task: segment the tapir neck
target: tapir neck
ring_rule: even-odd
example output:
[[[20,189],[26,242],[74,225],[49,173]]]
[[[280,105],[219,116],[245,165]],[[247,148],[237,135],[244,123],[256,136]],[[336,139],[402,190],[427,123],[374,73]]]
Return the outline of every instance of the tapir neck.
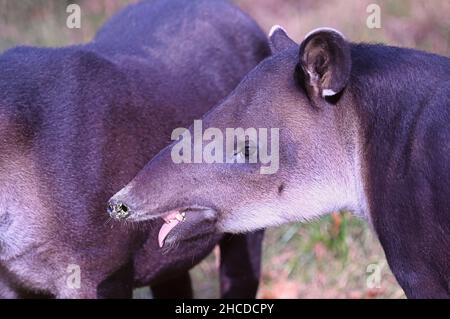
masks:
[[[417,119],[438,87],[450,79],[450,59],[440,56],[408,49],[404,49],[379,45],[353,44],[352,49],[352,71],[350,83],[348,90],[353,99],[351,104],[354,109],[360,124],[361,165],[363,174],[362,179],[368,194],[368,200],[370,208],[371,219],[376,218],[375,213],[378,200],[393,178],[401,178],[407,168],[411,150],[409,142]]]
[[[356,100],[350,90],[346,90],[335,110],[335,114],[336,124],[338,128],[340,143],[345,154],[345,161],[348,166],[348,173],[347,180],[349,181],[347,187],[353,189],[350,191],[351,197],[350,206],[341,208],[351,211],[360,217],[370,220],[369,208],[367,202],[367,181],[366,166],[363,154],[364,136],[364,131],[362,123],[355,106]],[[342,167],[337,168],[342,170]]]

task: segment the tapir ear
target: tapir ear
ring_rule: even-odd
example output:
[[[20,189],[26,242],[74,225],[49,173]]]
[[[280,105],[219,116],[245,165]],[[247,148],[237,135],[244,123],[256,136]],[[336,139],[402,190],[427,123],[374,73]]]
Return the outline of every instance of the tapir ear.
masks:
[[[308,90],[310,94],[317,96],[328,97],[337,95],[345,88],[349,80],[351,68],[351,60],[350,45],[339,31],[328,28],[322,28],[314,30],[308,34],[300,45],[299,58],[299,63],[303,71],[305,85],[306,83],[312,91]]]
[[[272,55],[285,50],[286,49],[292,46],[296,46],[297,44],[290,38],[289,37],[286,32],[282,27],[278,25],[275,25],[270,29],[269,34],[269,43]]]

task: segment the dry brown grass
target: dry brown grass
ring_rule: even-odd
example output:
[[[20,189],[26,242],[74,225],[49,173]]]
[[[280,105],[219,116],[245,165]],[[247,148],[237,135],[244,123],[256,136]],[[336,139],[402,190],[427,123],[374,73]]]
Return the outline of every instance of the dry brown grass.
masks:
[[[450,2],[446,0],[413,0],[409,1],[393,0],[329,0],[325,1],[305,0],[289,0],[285,1],[273,0],[236,0],[237,4],[257,20],[264,30],[268,31],[273,24],[281,24],[295,40],[301,41],[306,33],[315,28],[325,26],[333,27],[341,31],[351,40],[357,42],[381,42],[398,46],[411,47],[446,55],[450,55],[450,24],[449,20],[450,8]],[[370,29],[365,26],[367,17],[366,8],[370,3],[377,3],[381,8],[381,29]]]

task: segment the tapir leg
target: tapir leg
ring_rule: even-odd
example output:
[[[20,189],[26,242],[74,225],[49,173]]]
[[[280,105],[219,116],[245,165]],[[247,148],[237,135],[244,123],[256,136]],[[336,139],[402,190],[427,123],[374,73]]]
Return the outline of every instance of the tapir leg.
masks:
[[[428,265],[424,264],[422,265],[414,265],[414,267],[408,267],[407,265],[403,265],[403,267],[391,266],[391,269],[408,298],[423,299],[446,299],[450,298],[449,284],[440,276],[434,272],[432,263]]]
[[[189,299],[193,298],[193,294],[190,275],[188,271],[186,271],[177,276],[165,281],[161,283],[155,284],[151,286],[152,294],[155,299],[176,299]]]
[[[262,245],[264,234],[264,230],[260,230],[249,234],[242,234],[238,235],[226,234],[220,242],[220,278],[221,294],[222,298],[255,298],[257,292],[261,270],[261,265]]]

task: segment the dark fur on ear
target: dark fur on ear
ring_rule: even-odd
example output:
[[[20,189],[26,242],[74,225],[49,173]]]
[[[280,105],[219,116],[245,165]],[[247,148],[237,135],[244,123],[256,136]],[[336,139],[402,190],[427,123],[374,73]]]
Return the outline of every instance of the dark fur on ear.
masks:
[[[310,32],[300,46],[299,57],[299,64],[302,70],[307,91],[311,98],[320,96],[323,98],[338,96],[346,86],[349,80],[351,68],[351,56],[349,43],[346,41],[341,33],[333,29],[323,28]]]
[[[282,27],[278,25],[274,25],[271,29],[269,33],[269,43],[271,51],[271,54],[274,55],[280,52],[285,50],[290,47],[294,46],[298,46],[297,45],[291,38],[290,39],[286,32]]]

